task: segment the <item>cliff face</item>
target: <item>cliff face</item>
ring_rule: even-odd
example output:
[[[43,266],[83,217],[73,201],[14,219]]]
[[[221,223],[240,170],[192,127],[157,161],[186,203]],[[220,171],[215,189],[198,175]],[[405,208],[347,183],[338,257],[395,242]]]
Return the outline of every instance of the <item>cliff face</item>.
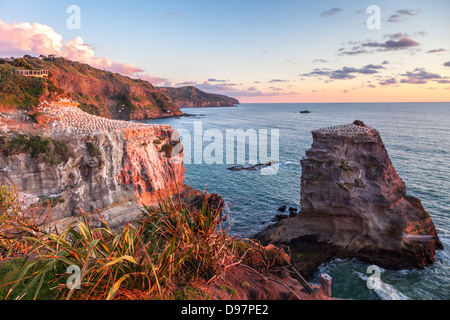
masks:
[[[233,98],[222,95],[207,93],[200,90],[192,86],[187,86],[178,88],[161,87],[159,88],[171,101],[181,108],[196,107],[214,107],[233,106],[240,103],[238,100]]]
[[[36,134],[45,139],[52,139],[53,143],[44,145],[46,149],[37,156],[31,152],[17,152],[9,155],[0,154],[0,183],[8,185],[15,185],[20,192],[34,196],[36,200],[42,197],[56,199],[52,212],[53,221],[69,223],[79,214],[81,209],[87,212],[94,212],[99,209],[111,227],[117,227],[136,218],[141,212],[142,204],[152,205],[172,197],[179,193],[183,195],[197,195],[201,193],[183,184],[185,171],[182,152],[173,155],[163,150],[170,149],[180,141],[171,138],[175,132],[170,126],[150,125],[101,118],[87,114],[76,108],[71,107],[54,109],[46,107],[37,110],[47,115],[47,122],[40,125],[34,124],[21,115],[25,119],[15,131],[8,133],[9,139],[18,134]],[[59,142],[67,146],[69,156],[62,161],[48,161],[48,156]]]
[[[26,56],[24,58],[26,62],[36,69],[45,69],[50,71],[52,78],[63,92],[68,94],[80,103],[80,108],[92,114],[109,118],[126,120],[135,119],[145,119],[178,115],[182,114],[178,107],[173,103],[159,90],[150,83],[146,81],[131,78],[114,73],[94,68],[86,64],[72,61],[62,58],[57,58],[53,60],[42,60]]]
[[[359,122],[355,124],[320,129],[313,131],[313,144],[302,160],[301,195],[301,211],[298,216],[280,221],[277,225],[263,231],[259,236],[267,241],[278,242],[290,242],[296,245],[300,250],[309,247],[313,244],[333,252],[330,257],[356,257],[366,261],[384,266],[397,268],[422,267],[434,262],[435,249],[443,248],[430,217],[421,204],[420,200],[407,195],[405,185],[393,167],[378,131]]]

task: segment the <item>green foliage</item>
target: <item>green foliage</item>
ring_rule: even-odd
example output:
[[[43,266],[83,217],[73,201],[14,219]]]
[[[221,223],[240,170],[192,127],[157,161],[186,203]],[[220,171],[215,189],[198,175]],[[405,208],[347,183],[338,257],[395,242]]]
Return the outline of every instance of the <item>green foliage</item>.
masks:
[[[39,273],[41,268],[46,268],[41,262],[31,262],[28,260],[21,258],[14,258],[14,259],[0,263],[0,300],[9,299],[12,297],[20,297],[20,299],[28,299],[26,300],[36,299],[39,293],[39,300],[55,300],[57,297],[57,293],[54,289],[54,282],[57,277],[57,274],[65,273],[65,270],[55,268],[54,270],[50,270],[45,273],[42,278],[43,281],[39,283],[36,287],[26,288],[32,281],[26,279],[23,281],[18,282],[16,278],[20,277],[21,270],[26,269],[31,273]]]
[[[172,101],[180,100],[189,101],[198,106],[204,105],[205,103],[216,106],[220,105],[227,106],[231,106],[235,104],[239,104],[239,101],[233,98],[222,95],[207,93],[196,88],[192,86],[182,86],[184,87],[174,88],[166,87],[160,88],[162,92],[166,94]]]
[[[164,276],[160,279],[169,280],[175,274],[184,278],[189,278],[193,276],[204,278],[212,277],[224,264],[228,251],[227,245],[231,244],[231,240],[224,231],[218,230],[222,220],[221,211],[209,209],[205,200],[201,210],[198,211],[180,207],[168,202],[162,204],[157,208],[146,208],[146,213],[141,225],[144,227],[142,235],[145,243],[148,243],[150,251],[158,252],[157,258],[159,269]],[[173,260],[177,263],[169,263]]]
[[[170,157],[174,146],[170,144],[164,144],[159,151],[160,152],[165,152],[167,157]]]
[[[307,180],[313,181],[317,181],[321,176],[322,178],[323,174],[322,172],[319,172],[313,175],[311,175],[307,177],[309,179]]]
[[[69,299],[113,299],[123,297],[129,292],[138,290],[147,297],[173,297],[172,291],[177,282],[184,283],[192,279],[202,278],[206,281],[221,271],[230,256],[230,245],[232,240],[225,232],[220,230],[221,213],[208,207],[205,199],[201,210],[190,210],[181,205],[166,202],[155,208],[145,208],[144,216],[137,224],[128,224],[119,232],[113,233],[104,219],[99,215],[104,227],[94,228],[90,226],[87,217],[84,213],[78,224],[73,224],[58,232],[27,237],[34,245],[9,287],[11,293],[8,298],[36,298],[41,299],[50,281],[54,285],[53,297]],[[77,266],[81,271],[81,290],[67,287],[66,283],[69,275],[65,273],[69,266]],[[175,297],[200,297],[194,290],[182,290],[175,293]],[[38,256],[34,262],[28,261],[31,255]]]
[[[337,182],[337,185],[342,189],[347,191],[351,191],[351,189],[355,186],[352,183],[348,182]]]
[[[91,157],[97,157],[102,155],[101,151],[99,150],[97,146],[96,146],[92,143],[91,142],[87,142],[86,144],[88,152]]]
[[[31,70],[34,68],[23,58],[16,58],[12,63],[13,66],[18,67],[22,69],[26,69]]]
[[[4,185],[0,186],[0,212],[2,213],[0,216],[0,224],[2,224],[4,220],[4,215],[5,211],[10,210],[11,210],[18,199],[17,193],[13,190]]]
[[[347,171],[353,171],[353,169],[346,161],[342,160],[341,165],[340,164],[339,168],[344,170]]]
[[[36,112],[31,115],[31,116],[33,119],[37,124],[41,124],[46,117],[46,114],[42,112]]]
[[[51,93],[59,92],[60,90],[51,79],[34,77],[27,77],[15,74],[15,67],[9,64],[0,64],[0,103],[6,106],[19,107],[26,109],[30,109],[34,106],[38,106],[40,96],[47,90]]]
[[[78,108],[85,112],[96,116],[100,116],[100,112],[98,108],[98,107],[91,103],[80,103],[78,106]]]
[[[114,99],[118,101],[119,106],[119,110],[120,108],[124,108],[129,112],[135,110],[135,106],[131,100],[131,98],[129,95],[125,94],[119,94],[114,96]]]
[[[40,233],[39,229],[47,220],[49,213],[49,209],[38,205],[32,205],[27,208],[23,206],[23,198],[19,196],[19,193],[15,187],[0,186],[0,261],[4,258],[27,252],[29,248],[29,245],[25,238],[29,235],[35,235]]]
[[[217,288],[221,290],[225,291],[231,295],[235,297],[239,296],[238,295],[237,290],[231,287],[226,285],[220,284],[221,285],[217,285]]]
[[[70,225],[64,229],[55,228],[49,233],[29,233],[25,240],[34,245],[28,250],[24,259],[12,261],[10,265],[0,263],[0,298],[15,299],[162,299],[211,299],[209,292],[201,285],[210,282],[230,267],[244,263],[261,272],[266,272],[271,268],[285,266],[290,257],[283,250],[272,245],[263,247],[251,240],[244,241],[232,238],[221,228],[223,220],[221,210],[211,209],[205,196],[201,209],[191,210],[183,204],[167,201],[156,207],[144,207],[143,215],[138,221],[129,224],[119,231],[113,232],[99,212],[99,221],[102,227],[92,227],[90,224],[94,218],[83,213],[78,222]],[[72,274],[67,272],[70,266],[80,269],[80,288],[66,286]],[[233,296],[237,296],[237,291],[233,287],[219,284],[215,286]],[[248,282],[239,282],[238,286],[249,289]]]
[[[51,197],[47,196],[40,196],[39,198],[42,205],[45,206],[55,207],[57,204],[64,203],[65,201],[62,197],[62,195],[58,195],[60,196]]]
[[[19,135],[9,139],[3,136],[0,136],[0,150],[5,156],[9,156],[24,153],[29,153],[32,158],[38,158],[51,164],[52,165],[59,164],[68,160],[71,155],[68,145],[63,141],[43,138],[43,137],[35,135]]]
[[[173,298],[176,300],[210,300],[211,296],[206,292],[205,291],[195,287],[188,285],[189,286],[184,286],[178,290],[173,293]]]

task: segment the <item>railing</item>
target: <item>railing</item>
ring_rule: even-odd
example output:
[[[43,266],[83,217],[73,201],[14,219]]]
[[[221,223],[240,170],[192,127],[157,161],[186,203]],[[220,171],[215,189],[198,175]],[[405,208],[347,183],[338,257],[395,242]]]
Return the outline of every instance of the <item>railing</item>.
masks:
[[[15,70],[15,74],[18,75],[26,76],[39,77],[48,77],[48,70],[40,69],[42,70]]]

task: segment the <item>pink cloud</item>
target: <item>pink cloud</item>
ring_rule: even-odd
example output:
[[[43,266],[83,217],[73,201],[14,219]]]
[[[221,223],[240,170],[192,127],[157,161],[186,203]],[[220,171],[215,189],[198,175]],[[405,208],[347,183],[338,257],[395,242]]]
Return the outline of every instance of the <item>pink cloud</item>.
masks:
[[[222,82],[213,84],[208,81],[204,81],[203,83],[195,85],[199,89],[208,92],[226,95],[232,97],[261,97],[265,96],[267,97],[296,95],[296,92],[280,92],[284,90],[280,88],[272,88],[273,92],[263,92],[259,90],[255,87],[251,87],[246,89],[241,89],[238,84],[234,83]]]
[[[143,72],[143,70],[129,63],[117,63],[108,58],[95,57],[95,52],[89,45],[84,43],[84,40],[80,37],[64,42],[62,35],[58,34],[53,28],[36,22],[32,24],[24,22],[14,23],[8,23],[0,20],[0,56],[6,57],[15,56],[21,56],[28,54],[36,56],[42,54],[46,55],[53,54],[66,57],[69,59],[86,63],[94,67],[126,75],[132,75],[136,73]]]
[[[25,22],[15,23],[7,23],[1,20],[0,21],[0,41],[4,44],[0,48],[0,55],[5,56],[5,53],[16,52],[34,54],[42,53],[45,54],[49,54],[53,53],[60,54],[63,46],[62,36],[57,33],[50,27],[37,23],[30,24]]]
[[[152,76],[147,74],[144,74],[140,75],[134,75],[134,77],[139,79],[147,81],[153,84],[153,85],[157,85],[164,84],[168,83],[168,79],[160,77]]]

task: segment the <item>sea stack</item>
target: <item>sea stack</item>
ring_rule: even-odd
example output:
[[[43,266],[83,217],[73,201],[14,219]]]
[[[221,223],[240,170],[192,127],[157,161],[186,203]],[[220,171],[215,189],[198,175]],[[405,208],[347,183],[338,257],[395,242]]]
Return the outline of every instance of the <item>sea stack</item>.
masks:
[[[402,268],[422,268],[434,262],[435,250],[442,248],[437,231],[429,215],[424,209],[419,199],[407,195],[405,184],[393,167],[380,135],[377,130],[358,120],[351,124],[323,128],[313,131],[313,144],[301,161],[302,168],[301,183],[301,212],[297,216],[282,220],[255,236],[264,242],[283,243],[291,243],[298,251],[323,250],[328,252],[327,259],[336,258],[355,258],[381,266],[397,269]]]

